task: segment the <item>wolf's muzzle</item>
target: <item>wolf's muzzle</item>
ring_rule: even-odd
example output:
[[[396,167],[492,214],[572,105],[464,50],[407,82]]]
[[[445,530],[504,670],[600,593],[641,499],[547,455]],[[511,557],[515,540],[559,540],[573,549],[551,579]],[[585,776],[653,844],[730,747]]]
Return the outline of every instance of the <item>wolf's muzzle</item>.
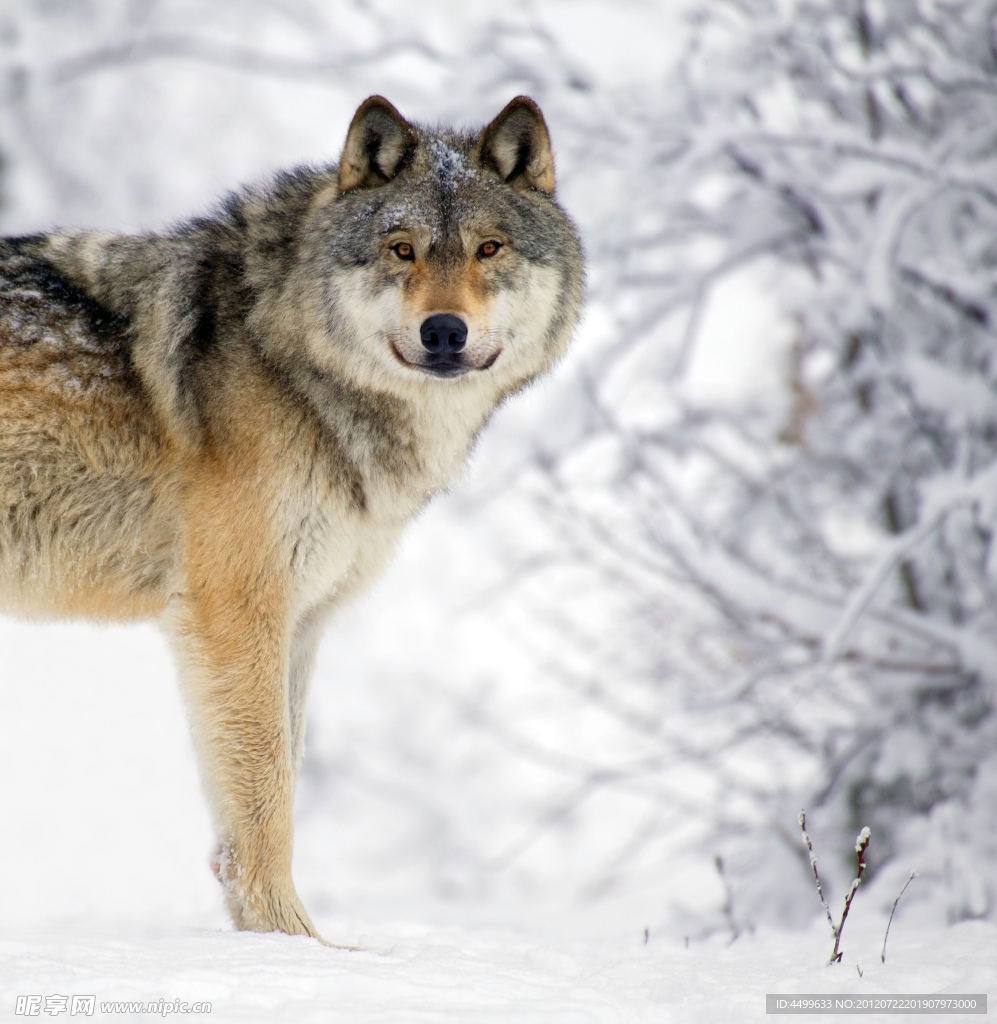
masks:
[[[450,376],[459,375],[469,369],[461,354],[465,346],[468,332],[467,324],[458,316],[451,314],[435,314],[425,319],[420,328],[420,338],[429,358],[421,365],[423,369],[440,376]]]

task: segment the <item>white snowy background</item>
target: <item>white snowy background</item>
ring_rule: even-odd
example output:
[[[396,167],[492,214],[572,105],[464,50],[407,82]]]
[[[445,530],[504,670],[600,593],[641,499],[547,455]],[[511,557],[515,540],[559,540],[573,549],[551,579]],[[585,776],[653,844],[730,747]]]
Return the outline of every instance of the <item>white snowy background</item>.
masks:
[[[414,524],[385,579],[329,630],[312,687],[306,760],[296,808],[295,874],[302,897],[329,940],[362,947],[351,953],[296,939],[231,933],[206,859],[212,843],[168,652],[154,628],[0,621],[0,1016],[23,994],[96,993],[98,999],[210,999],[213,1019],[321,1021],[729,1021],[761,1018],[765,992],[985,992],[997,979],[997,547],[997,363],[992,357],[997,227],[997,6],[981,0],[744,0],[706,4],[663,0],[524,0],[503,4],[377,0],[7,0],[0,9],[0,231],[15,235],[54,226],[153,231],[209,208],[226,190],[294,164],[335,161],[355,106],[377,91],[415,120],[484,124],[521,91],[540,102],[554,135],[559,199],[578,223],[589,254],[589,301],[574,351],[556,373],[496,415],[465,477]],[[855,868],[854,835],[871,826],[870,866],[843,933],[843,964],[825,967],[832,944],[795,821],[804,805],[835,917]],[[891,904],[913,868],[919,872],[896,911],[885,965],[879,952]]]

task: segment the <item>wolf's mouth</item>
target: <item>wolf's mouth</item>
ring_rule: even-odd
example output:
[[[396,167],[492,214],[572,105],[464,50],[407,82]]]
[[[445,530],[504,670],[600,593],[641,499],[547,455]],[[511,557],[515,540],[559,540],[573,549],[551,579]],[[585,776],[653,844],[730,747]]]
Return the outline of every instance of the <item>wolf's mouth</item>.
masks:
[[[462,361],[458,359],[441,359],[419,364],[409,364],[416,368],[431,375],[441,377],[458,377],[475,368]]]
[[[456,378],[469,372],[486,370],[494,364],[500,353],[501,349],[492,354],[482,365],[475,365],[467,360],[462,353],[454,353],[446,355],[434,355],[427,352],[427,358],[417,361],[406,359],[392,339],[389,346],[397,360],[406,367],[417,370],[432,376],[443,378]]]

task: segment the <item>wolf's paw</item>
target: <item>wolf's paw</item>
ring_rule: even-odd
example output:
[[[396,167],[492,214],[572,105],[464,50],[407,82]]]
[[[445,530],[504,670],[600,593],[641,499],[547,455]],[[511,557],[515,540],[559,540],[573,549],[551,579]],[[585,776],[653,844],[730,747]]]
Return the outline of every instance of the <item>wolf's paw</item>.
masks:
[[[236,928],[240,930],[263,932],[279,931],[291,935],[305,935],[322,940],[295,891],[293,883],[289,878],[282,880],[255,877],[251,880],[247,877],[247,873],[232,856],[230,849],[221,844],[210,860],[210,866],[223,888],[228,911]]]
[[[228,899],[229,910],[237,929],[261,932],[279,931],[291,935],[303,935],[322,940],[293,889],[289,892],[278,892],[271,889],[264,892],[246,894],[239,901],[238,905],[234,907],[232,899]]]

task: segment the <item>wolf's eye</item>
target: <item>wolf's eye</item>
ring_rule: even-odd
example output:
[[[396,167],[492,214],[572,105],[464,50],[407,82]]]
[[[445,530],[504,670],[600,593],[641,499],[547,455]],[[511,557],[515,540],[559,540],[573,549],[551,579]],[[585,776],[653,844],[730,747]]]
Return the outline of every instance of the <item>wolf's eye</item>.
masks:
[[[494,240],[489,240],[482,243],[478,249],[478,254],[479,258],[488,258],[494,256],[498,252],[502,244]]]
[[[391,247],[398,257],[403,260],[410,261],[415,260],[414,251],[411,244],[404,242],[400,242]]]

